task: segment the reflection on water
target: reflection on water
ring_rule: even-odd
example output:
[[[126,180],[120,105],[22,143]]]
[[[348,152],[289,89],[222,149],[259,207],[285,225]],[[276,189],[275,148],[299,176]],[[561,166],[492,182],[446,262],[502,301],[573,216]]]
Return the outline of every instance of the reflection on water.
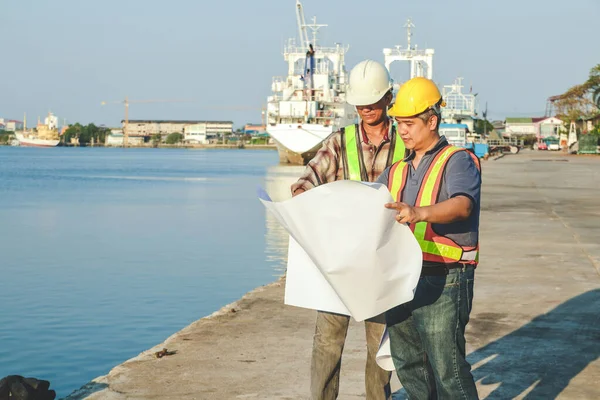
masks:
[[[288,245],[289,235],[270,212],[266,212],[266,238],[265,251],[267,260],[273,264],[277,277],[283,276],[286,270],[287,263]],[[267,168],[265,180],[265,189],[273,201],[282,201],[291,198],[290,186],[298,179],[305,167],[303,166],[278,165]]]

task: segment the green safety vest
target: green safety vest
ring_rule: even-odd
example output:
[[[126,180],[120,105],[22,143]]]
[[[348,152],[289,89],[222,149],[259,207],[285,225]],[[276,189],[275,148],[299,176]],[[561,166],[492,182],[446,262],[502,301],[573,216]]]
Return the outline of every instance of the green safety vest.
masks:
[[[357,124],[347,126],[341,130],[341,145],[344,179],[360,181],[368,181],[368,175],[365,169],[361,143],[360,131]],[[390,140],[390,148],[386,165],[389,166],[405,158],[405,146],[403,141],[398,136],[396,132],[396,124],[393,123]]]

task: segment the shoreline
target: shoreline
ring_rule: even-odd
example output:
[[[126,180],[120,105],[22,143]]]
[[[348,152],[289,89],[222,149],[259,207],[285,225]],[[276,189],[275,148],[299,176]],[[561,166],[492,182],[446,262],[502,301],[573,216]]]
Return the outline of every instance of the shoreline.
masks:
[[[282,288],[285,283],[285,276],[284,276],[266,285],[260,286],[244,294],[241,298],[222,307],[216,311],[191,323],[187,326],[169,336],[162,342],[146,350],[114,367],[105,375],[98,376],[66,396],[58,400],[72,400],[95,399],[108,398],[110,391],[106,386],[110,377],[118,375],[122,368],[131,363],[140,362],[144,360],[153,360],[157,359],[155,353],[164,349],[173,350],[173,345],[180,337],[184,337],[196,328],[214,321],[219,318],[219,322],[224,322],[234,317],[236,313],[248,309],[249,305],[262,293],[271,289]]]
[[[223,149],[246,150],[277,150],[276,145],[251,145],[247,144],[242,146],[235,144],[207,144],[185,145],[171,145],[163,144],[158,146],[154,146],[151,144],[146,145],[130,145],[125,148],[161,149]],[[59,145],[54,148],[123,148],[122,146],[88,145],[81,146],[79,145]],[[0,146],[11,147],[35,147],[33,146],[13,146],[9,144],[0,144]]]

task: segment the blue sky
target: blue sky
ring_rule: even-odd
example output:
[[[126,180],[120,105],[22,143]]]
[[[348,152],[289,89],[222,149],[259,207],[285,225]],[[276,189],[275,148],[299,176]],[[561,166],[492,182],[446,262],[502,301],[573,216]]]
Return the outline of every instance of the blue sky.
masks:
[[[3,57],[0,72],[0,117],[21,119],[25,111],[31,123],[50,110],[69,123],[80,122],[118,126],[124,112],[122,104],[101,105],[101,101],[165,99],[169,100],[190,99],[194,102],[130,104],[130,118],[233,120],[236,127],[248,122],[261,122],[261,109],[269,95],[272,76],[284,76],[288,68],[282,57],[283,42],[289,37],[297,37],[295,0],[214,1],[194,0],[54,0],[5,0],[0,3],[0,50]],[[509,116],[534,116],[543,114],[547,98],[586,80],[590,69],[600,62],[600,46],[597,30],[600,13],[600,0],[506,0],[500,1],[484,0],[374,1],[302,0],[307,20],[316,14],[318,22],[330,25],[320,31],[321,44],[339,42],[351,45],[346,60],[348,70],[362,59],[369,58],[383,62],[382,48],[406,44],[405,22],[409,16],[415,25],[412,41],[421,48],[434,47],[434,81],[449,85],[458,75],[478,93],[481,108],[488,101],[489,117],[499,119]],[[408,74],[401,63],[391,66],[395,80],[404,80]]]

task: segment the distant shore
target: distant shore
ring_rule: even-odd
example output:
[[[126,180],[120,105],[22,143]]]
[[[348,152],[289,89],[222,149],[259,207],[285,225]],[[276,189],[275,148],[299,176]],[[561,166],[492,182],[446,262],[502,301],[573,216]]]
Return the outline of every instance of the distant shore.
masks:
[[[277,150],[276,145],[269,145],[262,144],[258,145],[246,144],[240,146],[239,144],[174,144],[172,145],[168,144],[161,144],[156,146],[151,143],[140,145],[131,145],[127,148],[160,148],[183,149],[231,149],[254,150]],[[64,145],[62,143],[59,147],[97,147],[116,148],[120,148],[123,146],[106,146],[102,144],[93,145],[70,145],[72,144]],[[9,143],[4,146],[11,147]],[[19,147],[27,147],[25,146],[16,146]]]

